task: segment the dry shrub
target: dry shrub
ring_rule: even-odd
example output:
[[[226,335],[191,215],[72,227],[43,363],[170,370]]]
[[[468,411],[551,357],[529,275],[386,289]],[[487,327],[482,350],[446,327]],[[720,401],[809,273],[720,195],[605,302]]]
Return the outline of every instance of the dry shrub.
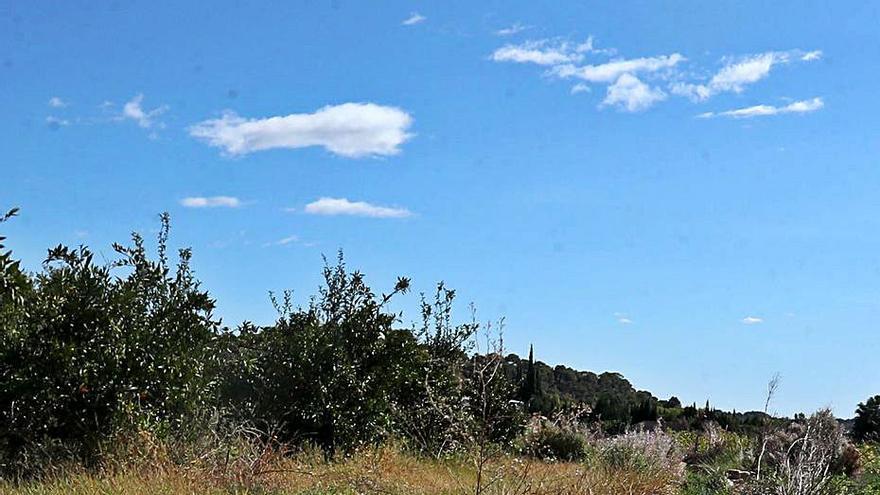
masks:
[[[766,440],[765,454],[762,460],[767,464],[761,468],[762,476],[743,488],[744,492],[763,495],[773,494],[780,495],[837,495],[836,489],[831,482],[835,474],[840,474],[846,469],[845,440],[838,423],[830,411],[820,410],[805,421],[792,423],[771,433]]]

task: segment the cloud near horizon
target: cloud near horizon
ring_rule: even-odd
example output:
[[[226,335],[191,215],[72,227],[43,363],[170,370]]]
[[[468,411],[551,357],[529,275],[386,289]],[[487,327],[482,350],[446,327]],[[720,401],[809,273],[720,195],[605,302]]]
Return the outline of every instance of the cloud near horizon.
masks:
[[[413,136],[407,132],[413,121],[409,114],[398,108],[369,103],[346,103],[338,105],[328,105],[312,113],[249,119],[243,118],[232,112],[225,113],[219,118],[205,120],[189,127],[189,135],[234,156],[270,149],[292,149],[319,146],[337,155],[350,158],[394,155],[400,152],[400,146]]]
[[[395,207],[391,207],[376,205],[361,201],[350,201],[345,198],[335,198],[323,197],[306,205],[304,209],[306,213],[315,215],[336,216],[340,215],[370,217],[375,218],[405,218],[414,215],[408,209]]]
[[[241,200],[235,197],[227,196],[214,196],[212,197],[188,197],[184,198],[179,202],[182,206],[190,208],[214,208],[219,207],[236,208],[242,205]]]
[[[763,323],[763,318],[759,317],[752,316],[748,316],[742,319],[742,323],[743,323],[747,325],[751,325]]]

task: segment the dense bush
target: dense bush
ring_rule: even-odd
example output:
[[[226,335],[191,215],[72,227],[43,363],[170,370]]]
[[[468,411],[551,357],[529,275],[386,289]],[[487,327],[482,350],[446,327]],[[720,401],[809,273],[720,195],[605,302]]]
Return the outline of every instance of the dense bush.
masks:
[[[133,425],[147,426],[160,432],[172,432],[193,421],[215,397],[212,377],[207,373],[213,356],[211,348],[218,326],[212,318],[214,303],[194,278],[189,265],[190,251],[181,249],[177,266],[172,272],[166,256],[168,217],[163,215],[158,244],[158,260],[149,260],[142,237],[133,234],[133,246],[113,246],[121,258],[108,265],[96,265],[93,253],[86,248],[72,249],[60,246],[50,250],[42,272],[28,277],[18,302],[5,302],[0,353],[0,436],[4,467],[14,467],[16,460],[48,449],[62,449],[74,458],[94,462],[103,442],[118,430]]]

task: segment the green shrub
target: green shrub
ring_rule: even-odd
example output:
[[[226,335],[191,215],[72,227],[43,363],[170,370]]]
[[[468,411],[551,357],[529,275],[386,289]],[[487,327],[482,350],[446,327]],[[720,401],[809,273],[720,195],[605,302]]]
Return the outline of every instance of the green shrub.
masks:
[[[569,428],[565,428],[551,424],[541,426],[536,430],[528,435],[526,441],[526,451],[532,455],[545,459],[570,461],[584,459],[588,452],[589,444],[585,435],[581,432]]]

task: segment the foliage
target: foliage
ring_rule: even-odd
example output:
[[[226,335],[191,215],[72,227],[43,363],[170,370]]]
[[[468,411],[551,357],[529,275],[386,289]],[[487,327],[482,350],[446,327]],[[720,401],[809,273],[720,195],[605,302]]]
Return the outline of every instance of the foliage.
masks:
[[[581,420],[582,410],[572,410],[574,411],[558,412],[553,421],[549,421],[540,416],[534,418],[531,426],[525,437],[524,452],[542,459],[572,461],[585,459],[591,449],[589,438],[589,433]]]
[[[361,445],[381,440],[391,430],[393,406],[405,384],[411,381],[413,364],[418,357],[411,333],[392,328],[397,316],[383,310],[384,306],[394,295],[408,291],[409,281],[401,277],[390,294],[377,297],[366,284],[362,273],[347,272],[341,252],[336,265],[324,267],[324,285],[306,308],[293,309],[290,293],[285,293],[281,302],[272,299],[280,315],[274,325],[259,329],[249,325],[241,326],[234,346],[240,350],[241,359],[230,362],[233,369],[243,370],[239,374],[229,373],[230,381],[226,385],[226,395],[242,417],[279,436],[282,441],[310,441],[319,444],[330,458],[338,446],[347,452]]]
[[[102,442],[128,423],[151,424],[160,432],[175,431],[192,420],[214,396],[212,379],[205,373],[211,359],[210,347],[217,328],[211,314],[215,304],[192,276],[189,250],[181,250],[175,271],[169,269],[166,252],[169,224],[168,217],[163,215],[156,262],[148,259],[143,239],[134,233],[131,247],[113,246],[121,258],[111,264],[97,265],[92,252],[84,247],[75,249],[59,246],[49,251],[43,272],[28,278],[19,311],[4,310],[2,342],[0,346],[0,442],[4,468],[16,468],[17,461],[38,453],[61,449],[71,457],[95,462]],[[123,272],[114,278],[112,271]]]
[[[867,399],[864,403],[860,403],[857,408],[853,428],[853,435],[856,440],[868,442],[880,442],[880,394]]]

